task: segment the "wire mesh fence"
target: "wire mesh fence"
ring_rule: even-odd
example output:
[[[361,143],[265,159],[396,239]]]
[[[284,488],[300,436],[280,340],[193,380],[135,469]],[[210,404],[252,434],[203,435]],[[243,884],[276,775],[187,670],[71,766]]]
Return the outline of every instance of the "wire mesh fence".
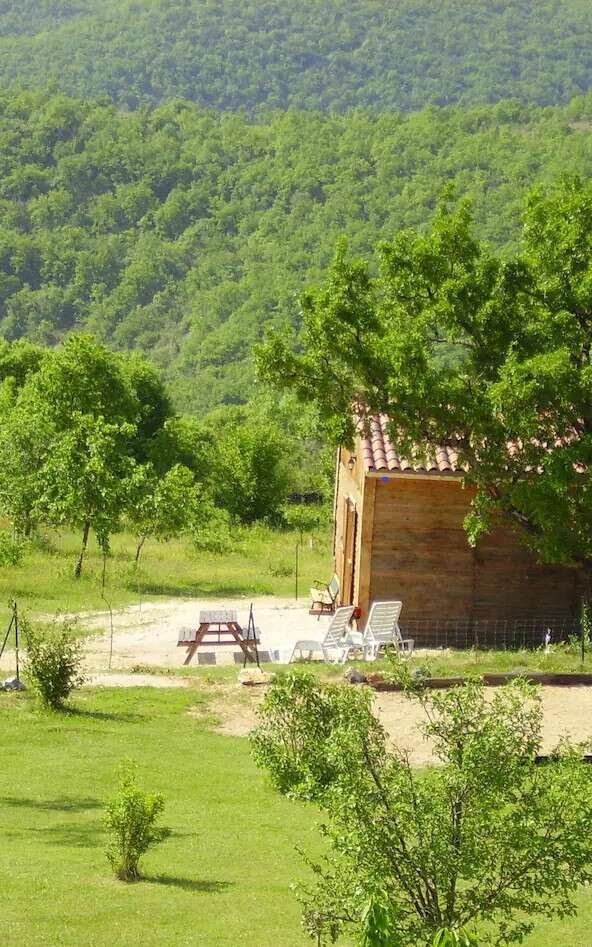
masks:
[[[400,625],[403,638],[414,638],[416,648],[447,648],[463,650],[474,648],[484,648],[502,650],[534,650],[549,643],[555,644],[581,635],[581,622],[579,618],[560,616],[549,616],[545,618],[533,617],[486,619],[454,618],[430,619],[401,619]]]

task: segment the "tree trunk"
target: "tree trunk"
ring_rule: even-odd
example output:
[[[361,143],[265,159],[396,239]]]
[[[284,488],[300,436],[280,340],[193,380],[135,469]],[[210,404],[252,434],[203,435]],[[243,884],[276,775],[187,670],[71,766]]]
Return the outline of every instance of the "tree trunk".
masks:
[[[74,577],[78,579],[81,577],[83,561],[87,546],[91,522],[87,521],[84,524],[81,550],[75,570]]]
[[[585,665],[586,649],[590,644],[591,626],[590,628],[592,602],[591,604],[592,584],[590,569],[586,569],[583,578],[583,590],[581,606],[581,665]]]
[[[135,560],[135,567],[137,568],[139,562],[140,556],[142,549],[147,537],[145,534],[140,540],[137,547],[136,551]]]

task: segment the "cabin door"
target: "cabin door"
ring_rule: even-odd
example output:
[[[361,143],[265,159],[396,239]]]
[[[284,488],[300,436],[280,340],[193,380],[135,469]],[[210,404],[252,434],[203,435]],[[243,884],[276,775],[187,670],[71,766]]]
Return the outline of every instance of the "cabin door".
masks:
[[[341,604],[346,605],[354,604],[355,576],[355,569],[356,565],[355,558],[357,526],[358,516],[355,505],[351,499],[346,499],[344,514],[344,541],[341,583]]]

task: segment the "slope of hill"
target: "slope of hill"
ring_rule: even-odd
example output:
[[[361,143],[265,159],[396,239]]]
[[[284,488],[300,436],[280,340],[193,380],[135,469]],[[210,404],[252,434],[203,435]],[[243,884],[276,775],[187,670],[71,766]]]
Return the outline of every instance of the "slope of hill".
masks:
[[[521,201],[535,180],[551,181],[564,172],[592,173],[592,96],[565,107],[543,108],[507,103],[467,110],[431,108],[404,118],[358,112],[333,117],[307,112],[277,113],[263,120],[201,110],[191,103],[171,102],[157,109],[121,114],[113,106],[46,93],[5,91],[0,96],[0,333],[11,339],[24,335],[54,344],[72,327],[85,327],[116,348],[142,348],[164,370],[180,406],[203,409],[222,402],[240,402],[252,394],[251,346],[268,324],[298,323],[298,292],[323,278],[339,234],[346,233],[354,250],[364,252],[403,226],[424,226],[447,184],[472,198],[481,235],[498,246],[512,247],[517,239]]]
[[[159,103],[170,97],[183,97],[216,109],[286,108],[344,110],[354,107],[409,111],[431,104],[490,103],[509,97],[544,105],[564,102],[592,88],[592,55],[589,38],[592,27],[591,0],[322,0],[83,0],[0,0],[0,79],[42,85],[51,80],[73,95],[106,95],[123,107],[134,108],[141,103]]]

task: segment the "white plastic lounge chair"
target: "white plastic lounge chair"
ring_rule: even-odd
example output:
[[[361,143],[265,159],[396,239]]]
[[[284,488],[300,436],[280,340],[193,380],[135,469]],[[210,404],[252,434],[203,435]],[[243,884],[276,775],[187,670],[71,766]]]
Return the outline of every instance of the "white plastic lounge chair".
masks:
[[[322,653],[324,661],[341,663],[345,661],[350,649],[349,646],[344,646],[344,641],[355,606],[345,606],[337,609],[322,641],[305,639],[296,641],[289,662],[307,657],[310,661],[314,653]]]
[[[374,602],[371,607],[364,632],[350,632],[344,644],[348,646],[348,654],[353,650],[358,649],[362,651],[364,660],[376,660],[379,651],[389,645],[393,645],[401,651],[410,653],[414,649],[414,639],[403,639],[398,622],[403,603],[396,601],[391,602]]]
[[[325,612],[332,612],[335,608],[340,586],[338,577],[335,573],[328,584],[317,582],[314,586],[310,588],[311,602],[311,611],[318,609],[319,615]]]

